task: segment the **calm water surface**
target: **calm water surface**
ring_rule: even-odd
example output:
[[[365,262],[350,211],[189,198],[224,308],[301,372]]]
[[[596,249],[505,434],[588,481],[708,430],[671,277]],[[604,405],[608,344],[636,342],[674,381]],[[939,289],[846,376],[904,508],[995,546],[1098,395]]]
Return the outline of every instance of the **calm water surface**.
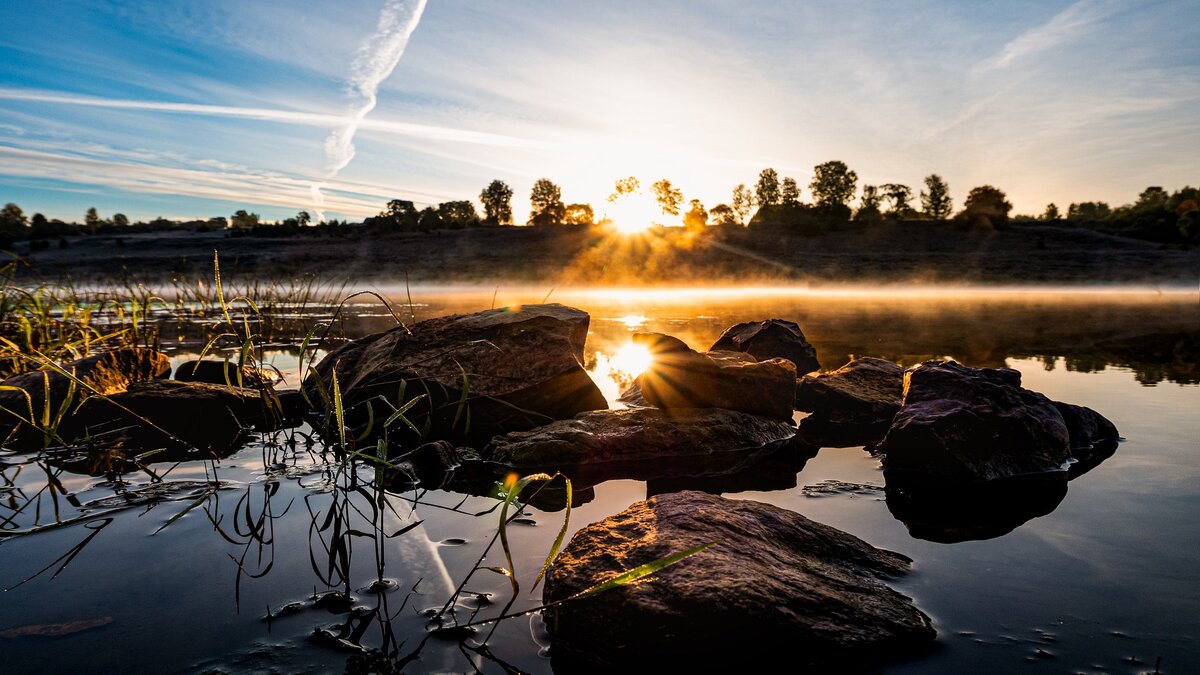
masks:
[[[632,331],[668,332],[703,350],[735,322],[777,317],[799,322],[829,370],[858,355],[882,356],[906,364],[947,356],[975,366],[1008,366],[1022,371],[1025,386],[1057,399],[1093,407],[1113,420],[1126,440],[1107,461],[1073,481],[1058,506],[1041,516],[999,513],[1008,534],[947,544],[918,538],[887,508],[878,461],[860,447],[824,448],[793,475],[785,465],[727,482],[697,481],[695,487],[782,506],[914,558],[914,573],[894,584],[933,618],[939,632],[936,649],[919,660],[890,667],[889,673],[1146,673],[1194,673],[1200,665],[1200,376],[1200,300],[1195,293],[800,293],[773,291],[555,292],[550,298],[592,313],[587,362],[608,396],[616,395],[620,351]],[[463,648],[457,639],[428,638],[428,609],[442,607],[496,533],[495,499],[442,491],[394,492],[377,502],[370,490],[345,490],[351,479],[303,436],[285,431],[254,442],[222,461],[151,464],[161,483],[145,472],[127,473],[119,481],[71,473],[22,453],[0,453],[0,520],[7,535],[0,543],[0,642],[3,672],[339,672],[362,645],[415,656],[407,671],[552,672],[551,654],[537,615],[501,622],[485,654]],[[535,607],[540,593],[527,591],[564,514],[547,505],[510,526],[515,566],[524,588],[513,609]],[[422,318],[544,299],[547,291],[413,289],[413,303],[397,312]],[[688,481],[614,481],[581,490],[570,530],[606,517],[657,491],[689,487]],[[483,571],[469,581],[458,615],[495,615],[509,598],[507,580]],[[377,306],[358,305],[344,327],[351,336],[386,328],[391,318]],[[295,380],[296,356],[283,339],[268,357]],[[349,587],[352,600],[342,607],[324,594]],[[742,645],[742,649],[786,651],[786,645]],[[504,564],[498,549],[483,564]]]

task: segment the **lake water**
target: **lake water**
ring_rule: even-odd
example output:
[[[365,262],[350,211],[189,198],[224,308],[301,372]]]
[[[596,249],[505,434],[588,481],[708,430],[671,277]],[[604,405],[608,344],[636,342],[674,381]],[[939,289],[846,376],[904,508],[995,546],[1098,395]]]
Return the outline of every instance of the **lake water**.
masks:
[[[1016,507],[982,537],[946,513],[946,536],[929,537],[930,525],[910,529],[889,510],[878,460],[859,447],[824,448],[797,471],[783,463],[733,481],[610,481],[581,491],[569,530],[603,519],[656,491],[697,487],[782,506],[913,558],[913,574],[892,584],[932,617],[940,636],[931,654],[887,668],[889,673],[1166,673],[1200,673],[1200,336],[1200,299],[1195,292],[914,291],[885,293],[775,289],[642,291],[609,289],[583,292],[553,291],[549,299],[586,309],[592,317],[586,360],[608,396],[615,395],[621,349],[632,331],[663,331],[705,350],[725,328],[740,321],[781,318],[799,322],[825,368],[837,368],[854,356],[880,356],[908,365],[943,356],[976,366],[1008,366],[1022,371],[1025,386],[1055,399],[1092,407],[1112,420],[1125,438],[1111,458],[1071,482],[1065,495],[1033,517]],[[369,467],[350,475],[301,433],[274,433],[219,461],[151,464],[114,480],[65,471],[46,457],[0,452],[0,642],[3,673],[340,672],[362,646],[409,657],[406,671],[552,672],[550,651],[537,614],[500,622],[485,651],[468,649],[457,637],[429,637],[429,609],[440,609],[479,558],[497,530],[496,499],[442,491],[372,492]],[[544,504],[509,526],[516,571],[524,589],[511,609],[536,607],[541,593],[527,591],[563,519],[562,508]],[[442,289],[412,289],[412,304],[396,310],[407,319],[544,300],[548,290]],[[473,575],[457,608],[459,618],[495,616],[510,598],[507,579],[487,571]],[[386,328],[392,320],[378,305],[354,305],[344,327],[351,337]],[[267,356],[295,379],[296,353],[281,338]],[[196,350],[185,341],[174,348],[177,360]],[[787,645],[744,645],[744,649],[787,651]],[[495,547],[483,565],[504,564]],[[350,589],[348,602],[328,593]],[[408,295],[383,289],[404,304]]]

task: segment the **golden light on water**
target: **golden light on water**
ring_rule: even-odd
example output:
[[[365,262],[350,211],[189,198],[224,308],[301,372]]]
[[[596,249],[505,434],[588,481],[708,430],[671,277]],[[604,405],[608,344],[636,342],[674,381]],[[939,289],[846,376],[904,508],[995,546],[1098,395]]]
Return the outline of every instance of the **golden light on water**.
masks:
[[[645,315],[639,314],[630,314],[618,318],[617,320],[629,328],[637,328],[643,326],[649,319]]]
[[[589,374],[610,405],[615,408],[624,407],[618,400],[622,391],[650,366],[652,359],[650,352],[646,347],[628,342],[611,354],[600,351],[596,352],[594,365]]]

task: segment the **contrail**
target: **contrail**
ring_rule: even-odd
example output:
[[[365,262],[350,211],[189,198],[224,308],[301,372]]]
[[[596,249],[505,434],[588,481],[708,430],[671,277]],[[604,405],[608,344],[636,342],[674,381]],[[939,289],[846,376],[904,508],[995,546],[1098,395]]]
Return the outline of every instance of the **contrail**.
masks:
[[[352,65],[348,85],[351,101],[351,107],[346,122],[328,136],[325,143],[326,165],[329,178],[335,177],[355,156],[354,137],[367,114],[376,107],[378,87],[393,71],[404,52],[410,37],[419,22],[427,0],[388,0],[380,15],[375,32],[363,42]]]

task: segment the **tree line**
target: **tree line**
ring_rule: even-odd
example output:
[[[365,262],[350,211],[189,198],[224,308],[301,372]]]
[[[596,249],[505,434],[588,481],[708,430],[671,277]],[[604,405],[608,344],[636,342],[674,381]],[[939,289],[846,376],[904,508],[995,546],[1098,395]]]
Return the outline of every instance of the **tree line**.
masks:
[[[649,194],[660,212],[662,225],[680,225],[699,232],[709,227],[746,228],[750,237],[770,238],[785,235],[811,235],[852,225],[871,227],[890,221],[947,221],[967,229],[987,231],[1006,228],[1015,223],[1042,223],[1081,227],[1160,242],[1200,243],[1200,188],[1186,187],[1171,193],[1156,185],[1143,190],[1135,203],[1114,208],[1103,202],[1071,203],[1064,215],[1053,202],[1039,215],[1011,216],[1012,205],[1003,191],[991,185],[976,186],[968,192],[959,211],[955,212],[949,184],[937,174],[926,176],[919,191],[900,183],[859,184],[857,173],[839,160],[815,165],[807,202],[796,179],[763,168],[752,188],[741,182],[732,189],[729,201],[708,208],[698,199],[685,200],[683,192],[665,177],[649,185]],[[0,245],[26,238],[45,246],[48,239],[69,235],[169,230],[229,230],[231,234],[284,235],[320,230],[338,233],[354,227],[345,221],[332,220],[315,223],[307,210],[273,224],[262,221],[258,214],[240,209],[230,216],[183,222],[162,219],[133,223],[121,212],[102,219],[94,208],[88,209],[82,224],[47,219],[40,213],[27,218],[17,204],[8,203],[0,212]],[[514,225],[512,202],[514,191],[505,181],[496,178],[479,193],[482,215],[471,200],[453,200],[419,209],[413,201],[393,198],[377,216],[366,218],[362,225],[371,232],[408,232]],[[548,178],[540,178],[531,186],[529,226],[597,226],[596,210],[588,203],[563,203],[561,187]],[[607,201],[615,204],[642,192],[639,178],[631,176],[616,180]]]

